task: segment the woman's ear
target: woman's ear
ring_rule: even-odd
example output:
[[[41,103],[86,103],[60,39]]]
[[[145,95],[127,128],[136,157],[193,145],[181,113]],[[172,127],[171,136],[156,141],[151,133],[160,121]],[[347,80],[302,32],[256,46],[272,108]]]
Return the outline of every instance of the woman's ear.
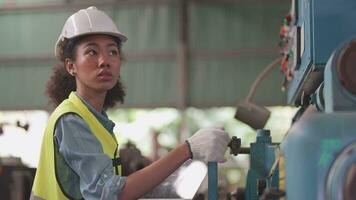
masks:
[[[76,72],[73,61],[69,58],[66,58],[64,62],[65,67],[68,73],[72,75],[73,76],[75,76]]]

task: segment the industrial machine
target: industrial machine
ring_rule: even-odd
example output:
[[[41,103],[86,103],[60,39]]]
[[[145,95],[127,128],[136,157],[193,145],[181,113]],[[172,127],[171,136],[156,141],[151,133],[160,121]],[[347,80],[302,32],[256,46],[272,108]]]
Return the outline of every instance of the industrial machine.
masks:
[[[356,75],[356,26],[354,22],[355,16],[356,1],[346,0],[339,2],[328,0],[292,0],[292,8],[289,17],[289,26],[286,32],[287,36],[286,41],[290,44],[285,46],[285,59],[289,58],[287,70],[292,75],[287,85],[288,95],[288,103],[300,106],[302,110],[281,144],[277,160],[279,167],[280,180],[278,188],[286,193],[286,199],[294,200],[298,199],[313,200],[331,200],[342,199],[347,200],[356,199],[356,193],[351,190],[356,188]],[[307,113],[310,107],[316,107],[315,111]]]
[[[351,190],[356,188],[356,92],[356,56],[356,38],[347,41],[339,48],[334,51],[326,65],[324,72],[324,81],[310,100],[319,110],[315,113],[311,113],[301,117],[291,128],[281,145],[280,164],[280,173],[283,173],[285,180],[278,186],[282,189],[286,191],[287,199],[343,199],[347,200],[356,199],[356,193]]]
[[[252,143],[249,151],[251,163],[244,190],[239,189],[227,199],[239,199],[256,200],[263,199],[312,200],[352,200],[356,199],[356,165],[356,22],[356,1],[352,0],[335,1],[331,0],[292,0],[290,13],[286,15],[280,34],[281,41],[280,45],[283,56],[281,68],[285,76],[283,87],[287,93],[287,100],[289,104],[300,108],[293,120],[293,124],[280,144],[271,144],[269,130],[258,129],[256,143]]]

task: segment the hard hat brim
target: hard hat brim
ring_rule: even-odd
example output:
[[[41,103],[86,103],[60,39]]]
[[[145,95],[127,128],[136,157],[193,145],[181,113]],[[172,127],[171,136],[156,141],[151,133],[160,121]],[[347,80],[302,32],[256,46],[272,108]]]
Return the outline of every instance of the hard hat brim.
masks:
[[[72,37],[69,37],[58,39],[55,46],[55,55],[58,60],[62,61],[64,60],[63,55],[63,50],[68,40],[74,39],[82,36],[97,35],[106,35],[115,37],[119,39],[122,43],[126,42],[128,38],[124,35],[120,33],[107,32],[103,32],[98,31],[94,32],[89,32],[81,34],[78,34]]]

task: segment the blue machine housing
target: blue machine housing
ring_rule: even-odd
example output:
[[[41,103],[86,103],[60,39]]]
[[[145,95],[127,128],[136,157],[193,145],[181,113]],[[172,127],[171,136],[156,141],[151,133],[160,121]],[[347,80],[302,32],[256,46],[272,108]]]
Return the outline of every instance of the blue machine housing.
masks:
[[[294,75],[292,80],[289,84],[287,98],[288,103],[294,105],[301,105],[301,95],[311,95],[319,85],[322,80],[322,73],[326,63],[334,49],[336,49],[341,42],[355,35],[356,35],[356,25],[355,21],[356,17],[356,0],[293,0],[294,6],[293,26],[298,30],[296,34],[297,39],[296,50],[297,51],[294,55],[298,61],[294,67]]]
[[[280,168],[284,172],[285,178],[284,187],[287,200],[323,200],[356,199],[356,151],[356,98],[354,77],[356,78],[354,54],[356,56],[356,0],[292,0],[292,19],[291,29],[297,30],[292,37],[296,37],[295,51],[296,61],[293,67],[293,78],[288,85],[287,100],[289,104],[306,107],[311,103],[306,97],[317,96],[316,107],[323,110],[301,118],[291,127],[281,145],[281,156],[284,162],[284,169]],[[347,50],[352,53],[348,55],[341,53]],[[350,70],[340,73],[345,67]],[[346,58],[349,62],[340,62]],[[349,84],[346,89],[345,81]],[[319,103],[324,105],[318,107]]]
[[[246,193],[246,199],[253,200],[258,200],[262,194],[265,189],[270,188],[278,188],[278,184],[279,174],[274,172],[272,176],[269,176],[270,172],[275,161],[275,151],[278,146],[277,144],[273,144],[271,141],[270,130],[258,129],[257,132],[256,142],[250,144],[250,169],[248,170],[245,195]]]
[[[340,112],[341,113],[320,114],[312,114],[296,123],[291,129],[281,145],[281,151],[285,161],[285,168],[286,192],[288,200],[315,200],[338,199],[344,198],[326,198],[327,193],[326,184],[331,167],[343,150],[356,142],[356,112]],[[344,184],[346,177],[342,177],[341,183]],[[354,158],[353,163],[356,163],[356,159]],[[349,166],[353,166],[351,161]],[[347,171],[342,172],[346,173]]]
[[[356,47],[356,38],[345,41],[332,53],[324,71],[324,88],[323,92],[318,94],[323,96],[325,103],[325,110],[310,114],[301,118],[292,126],[287,135],[281,144],[281,152],[284,160],[286,200],[351,200],[356,199],[356,194],[354,191],[356,188],[356,94],[355,90],[356,82],[354,81],[356,77],[355,63]]]
[[[356,35],[355,39],[351,38],[343,42],[333,53],[327,63],[325,68],[324,83],[324,90],[323,94],[325,105],[324,105],[326,114],[335,111],[333,110],[342,111],[349,111],[352,109],[356,112],[356,96],[351,93],[345,88],[343,86],[337,75],[337,68],[335,67],[338,63],[338,59],[342,56],[343,52],[347,47],[356,42]],[[348,76],[352,76],[351,74]],[[356,77],[352,78],[356,79]]]

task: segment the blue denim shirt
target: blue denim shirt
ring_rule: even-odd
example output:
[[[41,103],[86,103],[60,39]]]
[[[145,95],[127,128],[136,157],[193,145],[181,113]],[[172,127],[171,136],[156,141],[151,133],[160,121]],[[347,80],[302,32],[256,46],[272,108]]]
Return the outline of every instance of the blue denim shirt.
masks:
[[[78,196],[79,190],[84,199],[117,199],[124,186],[126,181],[126,177],[118,176],[113,173],[112,167],[112,161],[103,151],[101,144],[91,131],[88,125],[77,114],[71,113],[67,113],[59,118],[55,128],[55,145],[59,152],[60,159],[56,159],[57,166],[68,166],[76,173],[74,174],[69,170],[66,172],[59,172],[65,174],[65,176],[57,176],[63,187],[63,188],[67,188],[67,192],[72,196]],[[99,113],[87,102],[77,94],[76,94],[107,130],[109,133],[113,134],[113,129],[115,125],[111,120],[109,120],[105,112]],[[79,189],[75,189],[79,184]]]

